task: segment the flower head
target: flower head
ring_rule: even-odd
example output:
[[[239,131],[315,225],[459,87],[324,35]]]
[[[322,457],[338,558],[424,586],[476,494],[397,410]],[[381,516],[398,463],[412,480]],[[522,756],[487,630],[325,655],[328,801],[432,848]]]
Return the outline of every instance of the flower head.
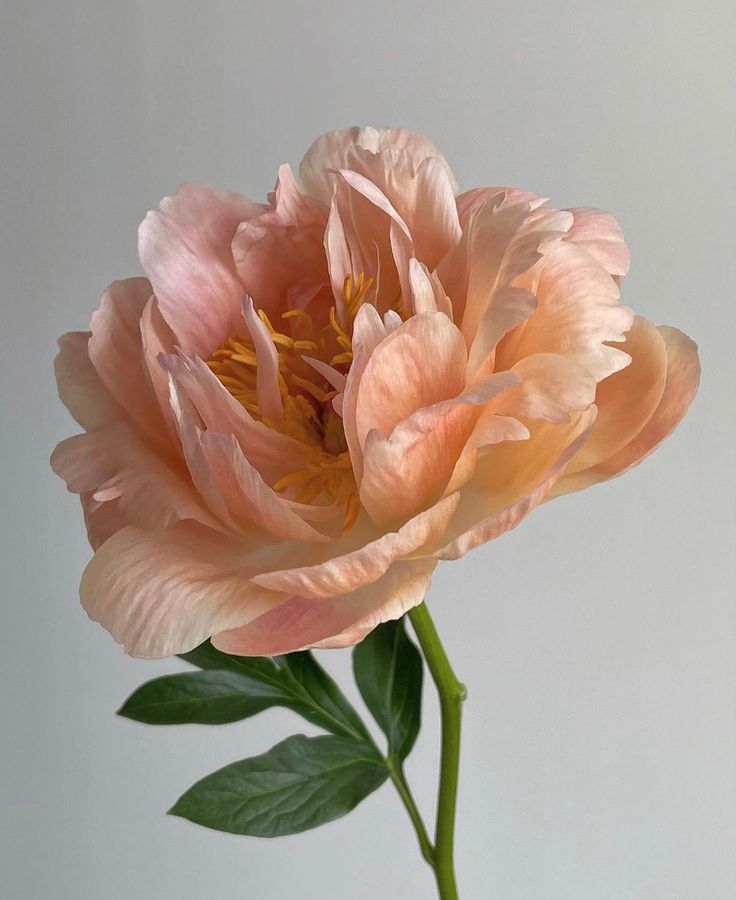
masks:
[[[219,649],[243,655],[271,655],[310,646],[345,646],[422,601],[438,559],[452,559],[516,526],[540,501],[620,474],[650,453],[676,426],[696,392],[700,368],[695,345],[675,328],[656,328],[619,303],[619,285],[630,264],[621,231],[610,215],[595,209],[550,210],[538,196],[514,189],[480,188],[459,195],[447,162],[428,140],[402,129],[355,128],[323,135],[306,153],[298,182],[286,165],[265,205],[202,184],[186,184],[145,219],[140,230],[140,257],[147,276],[112,283],[92,319],[90,332],[62,336],[57,371],[60,395],[85,432],[58,444],[51,461],[81,499],[90,540],[96,552],[81,580],[84,608],[135,656],[156,657],[187,651],[209,637]]]

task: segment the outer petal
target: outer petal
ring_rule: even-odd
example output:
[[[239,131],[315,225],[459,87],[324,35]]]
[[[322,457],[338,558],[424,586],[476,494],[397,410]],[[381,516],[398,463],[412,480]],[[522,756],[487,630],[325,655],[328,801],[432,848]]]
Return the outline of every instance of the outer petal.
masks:
[[[696,344],[679,330],[661,325],[658,330],[664,342],[667,356],[667,365],[664,389],[658,404],[636,435],[614,453],[586,469],[565,474],[557,484],[551,496],[567,493],[616,476],[637,465],[658,447],[674,430],[687,411],[697,391],[700,375],[700,366]],[[604,423],[604,434],[610,434],[617,413],[614,407]],[[604,449],[602,442],[597,442],[598,452],[603,455]],[[622,412],[622,425],[625,429],[629,423]],[[573,458],[572,464],[578,463],[579,455]],[[641,412],[647,408],[646,397]],[[622,373],[611,378],[623,377]]]
[[[299,171],[300,178],[308,193],[325,203],[329,203],[332,193],[331,170],[354,168],[356,150],[365,150],[377,155],[383,151],[404,151],[415,168],[426,158],[437,158],[446,170],[454,193],[457,188],[447,163],[443,156],[426,137],[402,128],[353,127],[324,134],[312,144],[302,160]]]
[[[152,295],[152,286],[146,278],[131,278],[113,282],[103,294],[100,305],[91,318],[91,337],[89,343],[89,355],[102,380],[129,417],[153,444],[168,444],[164,421],[151,382],[142,344],[141,321],[144,310]]]
[[[219,650],[240,655],[266,656],[286,653],[316,645],[327,646],[345,646],[358,641],[381,622],[398,618],[423,600],[429,585],[431,574],[436,564],[434,560],[414,560],[395,563],[379,580],[349,593],[326,599],[312,599],[294,597],[244,627],[214,635],[212,642]]]
[[[69,332],[58,339],[60,350],[55,360],[55,371],[60,398],[76,421],[83,427],[90,430],[120,419],[124,414],[113,398],[92,364],[88,354],[88,342],[91,336],[89,332]]]
[[[139,253],[142,264],[151,281],[163,316],[184,349],[194,351],[206,359],[228,336],[242,332],[241,303],[245,291],[237,275],[231,249],[231,243],[239,224],[262,212],[263,206],[255,204],[238,194],[195,183],[182,185],[174,197],[163,198],[160,211],[149,212],[139,231]]]
[[[150,532],[130,527],[124,528],[103,544],[85,570],[80,589],[82,603],[90,618],[101,623],[131,655],[146,658],[158,658],[188,651],[217,631],[239,627],[277,606],[286,598],[255,585],[247,578],[254,568],[253,549],[192,522],[182,522],[164,531]]]
[[[601,264],[610,275],[623,276],[628,273],[630,264],[629,250],[624,240],[623,232],[617,222],[609,213],[593,208],[576,208],[568,210],[574,215],[573,224],[566,239],[583,248]]]
[[[51,463],[55,472],[65,479],[69,490],[83,496],[90,541],[96,547],[114,532],[127,524],[149,529],[163,528],[181,519],[193,518],[209,524],[215,524],[194,489],[186,471],[181,471],[176,460],[166,460],[140,440],[124,421],[86,434],[81,434],[61,442],[52,453]]]

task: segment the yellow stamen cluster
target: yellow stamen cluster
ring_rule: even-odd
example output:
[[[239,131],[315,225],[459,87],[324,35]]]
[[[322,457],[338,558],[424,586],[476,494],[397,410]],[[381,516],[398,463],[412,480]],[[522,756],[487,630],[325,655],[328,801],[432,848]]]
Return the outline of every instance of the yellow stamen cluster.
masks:
[[[277,330],[263,309],[257,313],[268,330],[278,355],[279,385],[283,407],[283,417],[277,422],[262,415],[259,407],[257,389],[257,356],[250,335],[232,336],[212,356],[207,364],[218,379],[255,419],[305,445],[307,462],[300,470],[286,474],[272,485],[277,492],[288,491],[301,502],[309,503],[326,496],[345,507],[345,527],[350,528],[359,513],[359,501],[341,418],[334,410],[332,402],[338,391],[302,357],[309,356],[325,361],[344,375],[352,362],[352,324],[374,281],[361,273],[357,278],[346,277],[343,288],[344,305],[339,314],[333,305],[330,309],[327,322],[317,326],[307,310],[293,309],[283,313],[281,317],[289,334]]]

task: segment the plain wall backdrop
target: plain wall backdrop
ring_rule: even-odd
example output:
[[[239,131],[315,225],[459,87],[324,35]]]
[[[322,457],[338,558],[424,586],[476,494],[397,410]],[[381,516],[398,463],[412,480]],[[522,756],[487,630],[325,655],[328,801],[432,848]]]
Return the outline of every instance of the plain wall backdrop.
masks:
[[[4,0],[0,21],[2,332],[2,624],[0,894],[13,900],[284,898],[358,900],[432,898],[433,885],[396,796],[387,785],[346,818],[302,836],[266,841],[208,832],[164,812],[198,777],[309,726],[278,710],[226,727],[145,728],[113,714],[133,688],[157,674],[185,668],[179,660],[149,663],[129,659],[77,605],[78,578],[89,556],[78,504],[47,467],[53,444],[78,430],[58,401],[51,371],[57,335],[84,327],[109,281],[137,273],[136,228],[146,211],[185,180],[204,180],[261,198],[272,189],[278,163],[297,161],[318,133],[352,124],[400,124],[428,134],[444,152],[462,186],[513,184],[551,197],[556,206],[595,205],[612,210],[624,227],[634,260],[622,298],[650,320],[676,325],[700,342],[704,374],[701,391],[687,420],[655,455],[625,477],[543,506],[512,533],[438,570],[428,599],[458,673],[468,683],[458,829],[458,863],[462,900],[731,900],[736,894],[734,611],[735,182],[734,15],[730,2],[500,0],[481,2],[285,2],[255,0],[83,2]],[[426,689],[425,728],[407,768],[428,815],[433,809],[439,722],[434,692]],[[320,655],[345,683],[349,653]]]

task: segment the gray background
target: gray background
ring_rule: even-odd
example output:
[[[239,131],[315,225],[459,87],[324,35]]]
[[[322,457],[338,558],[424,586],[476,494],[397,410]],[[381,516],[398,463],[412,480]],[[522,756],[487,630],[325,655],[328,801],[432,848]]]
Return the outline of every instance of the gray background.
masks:
[[[79,575],[89,555],[78,507],[46,465],[53,444],[76,429],[56,399],[50,368],[57,334],[85,325],[108,281],[138,272],[134,231],[146,210],[185,179],[207,180],[260,198],[271,189],[279,162],[297,162],[312,139],[324,130],[356,123],[401,124],[429,134],[447,155],[462,186],[509,183],[544,193],[559,205],[594,204],[612,210],[623,224],[634,258],[623,298],[652,320],[678,325],[701,344],[705,383],[689,417],[665,447],[626,478],[547,504],[514,532],[437,572],[429,600],[458,672],[469,683],[457,847],[462,896],[468,900],[727,900],[736,896],[734,796],[734,204],[734,23],[729,3],[631,2],[304,2],[4,2],[2,14],[2,339],[3,581],[1,722],[3,898],[132,898],[431,898],[434,890],[397,800],[387,786],[346,819],[303,836],[267,842],[221,835],[163,815],[173,800],[198,777],[237,758],[263,750],[301,725],[283,711],[224,728],[149,729],[113,716],[118,704],[139,682],[184,665],[129,660],[75,602]],[[409,773],[428,813],[433,804],[437,735],[435,697],[426,693],[424,734],[410,760]],[[326,664],[344,678],[350,656],[334,652]]]

